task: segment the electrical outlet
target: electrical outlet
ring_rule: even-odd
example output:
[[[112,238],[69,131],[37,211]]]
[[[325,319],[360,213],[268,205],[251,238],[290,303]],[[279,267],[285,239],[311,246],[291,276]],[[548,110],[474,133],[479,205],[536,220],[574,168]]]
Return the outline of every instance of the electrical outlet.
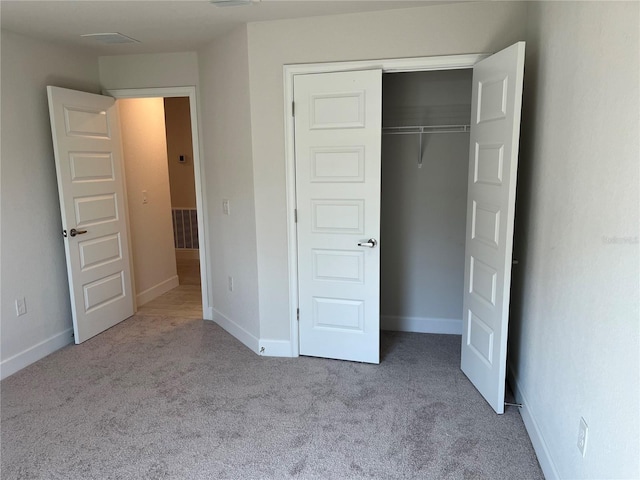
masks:
[[[223,214],[228,215],[230,215],[230,201],[227,199],[223,199],[222,206],[223,204]]]
[[[578,438],[577,446],[581,453],[584,458],[586,451],[588,435],[588,426],[583,418],[581,416],[580,422]]]
[[[16,312],[17,316],[21,316],[26,314],[27,309],[26,308],[26,301],[24,297],[23,298],[15,300]]]
[[[233,292],[234,284],[233,277],[229,276],[228,279],[228,290],[231,292]]]

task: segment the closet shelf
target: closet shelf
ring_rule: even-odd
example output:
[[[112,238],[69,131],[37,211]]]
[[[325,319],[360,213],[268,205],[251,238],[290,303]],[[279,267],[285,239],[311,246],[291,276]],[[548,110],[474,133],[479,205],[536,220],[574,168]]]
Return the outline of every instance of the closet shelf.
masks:
[[[447,133],[453,133],[470,132],[470,125],[433,125],[431,126],[407,126],[385,127],[382,128],[382,134],[416,134]]]

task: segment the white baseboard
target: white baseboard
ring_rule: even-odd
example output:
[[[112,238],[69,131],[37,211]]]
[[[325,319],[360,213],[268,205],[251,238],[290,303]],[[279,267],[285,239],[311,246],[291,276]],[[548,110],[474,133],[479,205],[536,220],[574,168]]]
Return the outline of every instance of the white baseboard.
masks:
[[[0,379],[3,379],[15,373],[33,363],[45,357],[63,347],[73,342],[73,329],[67,329],[7,359],[0,362]]]
[[[175,249],[175,255],[177,261],[182,260],[199,260],[199,249]]]
[[[258,351],[259,355],[271,357],[292,357],[292,349],[290,341],[280,340],[260,339],[259,344],[259,349]]]
[[[179,286],[179,277],[175,275],[140,293],[136,295],[137,306],[141,306],[151,301],[161,295]]]
[[[387,330],[407,332],[442,334],[453,334],[462,335],[462,320],[460,319],[425,317],[408,317],[384,315],[380,317],[381,327],[382,330]]]
[[[534,412],[530,403],[528,402],[526,393],[521,387],[518,382],[517,377],[512,368],[508,367],[508,381],[515,396],[516,402],[521,403],[520,413],[524,424],[533,446],[535,452],[544,475],[547,480],[559,480],[560,476],[551,457],[550,451],[540,429]]]
[[[225,316],[214,308],[211,308],[212,312],[212,320],[254,352],[258,354],[259,348],[259,340],[239,325]]]
[[[207,306],[203,307],[203,319],[206,320],[213,321],[214,319],[214,312],[213,314],[214,309],[211,307],[205,307]]]

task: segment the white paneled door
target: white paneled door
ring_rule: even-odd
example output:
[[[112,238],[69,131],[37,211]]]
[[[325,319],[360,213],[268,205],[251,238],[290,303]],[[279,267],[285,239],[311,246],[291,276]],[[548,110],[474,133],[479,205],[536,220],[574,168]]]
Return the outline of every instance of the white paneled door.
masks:
[[[463,330],[461,368],[497,413],[504,413],[506,362],[516,186],[525,43],[520,42],[483,60],[474,66],[472,100],[472,108],[465,264],[465,288],[463,302]]]
[[[302,355],[375,363],[379,363],[379,271],[380,251],[378,243],[380,228],[381,136],[382,70],[329,73],[296,76],[294,81],[298,256],[299,300],[299,348]]]
[[[47,88],[63,229],[74,328],[75,342],[80,343],[133,315],[133,304],[124,198],[124,184],[122,170],[120,134],[115,102],[114,98],[48,86]]]

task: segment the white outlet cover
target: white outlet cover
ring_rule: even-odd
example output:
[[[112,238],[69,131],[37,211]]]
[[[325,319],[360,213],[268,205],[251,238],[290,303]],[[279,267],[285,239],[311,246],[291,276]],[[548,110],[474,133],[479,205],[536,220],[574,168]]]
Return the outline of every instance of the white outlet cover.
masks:
[[[26,314],[26,301],[24,297],[23,298],[15,300],[16,312],[17,316],[21,316]]]
[[[581,416],[580,422],[578,438],[577,446],[581,453],[584,458],[586,451],[588,436],[588,426],[585,420]]]

